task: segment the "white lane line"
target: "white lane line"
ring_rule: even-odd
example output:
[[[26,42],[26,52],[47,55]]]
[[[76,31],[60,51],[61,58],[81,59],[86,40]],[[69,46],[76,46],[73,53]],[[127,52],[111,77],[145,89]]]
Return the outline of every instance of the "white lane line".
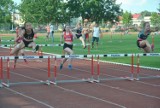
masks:
[[[157,84],[151,84],[151,83],[147,83],[142,81],[137,81],[138,83],[141,83],[145,85],[150,85],[150,86],[159,87],[160,85],[157,85]],[[107,69],[112,69],[112,70],[121,71],[121,72],[129,73],[129,71],[123,70],[122,69],[107,68]],[[109,74],[101,73],[100,75],[110,76],[110,77],[117,78],[118,76],[114,76]],[[76,70],[84,71],[85,72],[91,73],[89,71],[86,70],[78,69],[78,68],[72,68]],[[146,75],[146,76],[154,76],[149,74],[143,74],[142,72],[141,75]],[[143,82],[143,83],[142,82]]]
[[[160,101],[160,97],[155,96],[142,93],[134,91],[124,89],[116,87],[115,87],[108,85],[99,83],[95,83],[98,85],[105,86],[113,89],[120,90],[120,91],[127,92],[140,95],[151,98],[159,99]],[[77,78],[76,76],[75,78]],[[29,68],[30,68],[30,67],[29,66]],[[39,69],[38,68],[38,70],[39,70]],[[34,79],[34,78],[33,77],[33,79]]]
[[[103,84],[98,83],[98,85],[99,85],[111,88],[116,89],[122,91],[131,93],[141,95],[146,97],[153,98],[160,100],[160,97],[155,96],[142,93],[134,91],[123,89],[118,87],[114,87],[109,85]]]
[[[49,108],[54,108],[54,107],[41,101],[34,98],[26,95],[22,93],[12,89],[6,87],[4,88],[12,92],[24,97],[34,101],[45,106]]]
[[[71,89],[67,89],[60,86],[57,86],[57,87],[69,92],[71,92],[82,96],[94,99],[100,101],[107,103],[112,105],[117,106],[121,108],[126,108],[126,107],[116,103],[109,101],[99,98],[95,97],[96,96],[89,95],[82,93],[76,91]]]
[[[98,98],[94,96],[89,95],[78,92],[73,90],[64,88],[60,86],[56,85],[56,87],[60,88],[66,91],[78,94],[79,95],[87,97],[100,101],[110,104],[115,105],[113,106],[117,106],[121,108],[126,108],[126,107],[119,104],[117,104],[113,102],[109,101],[99,98]],[[18,94],[30,99],[42,104],[50,106],[51,105],[49,105],[45,103],[40,101],[28,96],[21,93],[12,89],[6,88],[7,89]],[[32,77],[24,76],[26,75],[17,74],[15,75],[19,75],[29,79],[40,81],[39,79],[36,79]],[[55,108],[51,106],[51,107],[48,108]]]
[[[138,92],[128,90],[122,89],[116,87],[110,86],[110,88],[118,89],[119,90],[123,91],[137,94],[141,95],[152,98],[160,99],[160,97],[153,96],[151,95],[145,94]],[[108,87],[109,87],[109,85],[101,84],[99,85],[103,85],[104,87],[104,85]]]

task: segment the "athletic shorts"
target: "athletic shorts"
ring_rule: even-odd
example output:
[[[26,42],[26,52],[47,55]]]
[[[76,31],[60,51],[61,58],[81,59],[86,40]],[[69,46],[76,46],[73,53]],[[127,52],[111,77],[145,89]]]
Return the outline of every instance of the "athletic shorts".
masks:
[[[140,41],[144,41],[142,40],[137,40],[137,46],[140,48],[146,48],[147,47],[146,44],[144,46],[140,46]]]
[[[81,35],[83,34],[76,34],[77,39],[78,39],[83,36]]]
[[[25,45],[25,47],[28,47],[29,44],[33,42],[34,41],[29,41],[23,40],[23,42]]]
[[[99,37],[92,37],[92,42],[96,41],[98,44],[99,40]]]
[[[73,43],[72,45],[65,43],[64,42],[63,50],[66,48],[70,48],[72,51],[73,47]]]
[[[89,34],[87,32],[85,35],[85,39],[88,39],[89,38]]]
[[[18,37],[15,42],[18,43],[19,43],[24,39],[22,37]]]

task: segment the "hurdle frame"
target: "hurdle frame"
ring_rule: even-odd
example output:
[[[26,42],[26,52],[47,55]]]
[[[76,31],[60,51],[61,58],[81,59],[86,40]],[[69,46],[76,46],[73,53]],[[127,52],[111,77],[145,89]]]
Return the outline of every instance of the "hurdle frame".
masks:
[[[93,83],[94,81],[93,74],[94,76],[93,67],[93,56],[95,55],[67,55],[61,56],[57,55],[59,56],[55,56],[54,71],[54,76],[53,81],[50,81],[50,83],[56,85],[60,83],[73,83],[86,82]],[[64,80],[58,80],[57,77],[57,60],[56,62],[57,58],[84,58],[82,57],[87,58],[88,57],[92,58],[91,63],[92,67],[91,65],[91,77],[86,79],[84,78],[78,79]]]
[[[6,56],[3,58],[6,59],[7,57],[7,68],[6,66],[7,73],[5,74],[7,74],[6,78],[7,78],[5,83],[3,80],[2,85],[3,86],[8,87],[18,85],[30,85],[39,84],[43,84],[50,85],[50,81],[48,80],[50,80],[50,76],[47,77],[49,78],[45,81],[41,80],[26,82],[13,82],[15,83],[10,82],[10,59],[26,59],[26,58],[30,59],[43,58],[47,58],[48,57],[48,60],[50,56]],[[50,66],[50,65],[49,63],[48,66],[48,70]],[[48,73],[49,75],[49,70]]]
[[[0,69],[3,70],[2,67],[3,69],[2,63],[3,65],[2,59],[8,60],[7,61],[7,81],[6,83],[2,82],[3,73],[4,72],[0,71],[0,77],[2,85],[3,86],[9,87],[13,85],[28,84],[45,84],[49,85],[52,84],[56,84],[54,85],[61,83],[72,83],[85,82],[89,82],[91,83],[104,81],[115,80],[129,80],[133,81],[134,80],[147,79],[156,78],[160,78],[160,75],[152,76],[142,77],[141,78],[139,74],[140,72],[140,56],[160,56],[160,53],[137,53],[133,54],[103,54],[81,55],[55,55],[54,57],[52,56],[15,56],[0,56],[1,60],[1,65],[0,64],[1,68]],[[16,59],[14,58],[21,59],[29,59],[44,58],[48,58],[48,80],[44,81],[40,80],[32,82],[21,82],[11,83],[10,80],[10,67],[9,69],[10,63],[9,57],[11,59]],[[57,79],[57,58],[91,58],[91,73],[90,71],[91,76],[90,77],[85,79],[83,78],[79,78],[71,80],[61,80]],[[131,71],[131,76],[129,77],[121,77],[105,78],[101,78],[100,75],[100,63],[99,58],[102,57],[131,57],[131,65],[130,63]],[[54,59],[55,60],[53,69],[54,73],[53,71],[54,76],[52,81],[51,79],[50,64],[50,59]],[[94,57],[98,58],[95,61],[97,61],[97,72],[95,75],[94,71]],[[134,57],[137,57],[137,63],[138,64],[134,65],[134,60],[133,62]],[[136,77],[133,76],[134,71],[134,67],[137,67],[136,73]],[[96,77],[93,76],[96,75]]]

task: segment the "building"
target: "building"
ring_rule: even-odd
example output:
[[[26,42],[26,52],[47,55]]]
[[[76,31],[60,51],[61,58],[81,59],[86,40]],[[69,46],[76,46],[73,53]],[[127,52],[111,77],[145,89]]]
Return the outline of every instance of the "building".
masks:
[[[142,21],[141,14],[133,14],[132,17],[132,24],[134,25],[138,25],[139,27]]]
[[[24,24],[24,20],[23,22],[22,18],[18,12],[14,13],[12,15],[12,22],[16,25],[23,25]]]

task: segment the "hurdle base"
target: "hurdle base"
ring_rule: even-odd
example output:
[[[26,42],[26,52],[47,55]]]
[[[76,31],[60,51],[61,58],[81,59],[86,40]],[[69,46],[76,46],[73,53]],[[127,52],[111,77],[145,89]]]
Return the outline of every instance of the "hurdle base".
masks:
[[[61,83],[73,83],[86,82],[93,83],[95,81],[88,78],[89,79],[86,79],[82,78],[84,79],[74,80],[62,80],[50,81],[50,83],[55,85]]]
[[[129,77],[115,77],[117,78],[113,77],[115,78],[99,78],[99,82],[102,81],[106,81],[119,80],[131,80],[131,78]]]
[[[10,85],[6,83],[2,83],[2,85],[6,87],[10,87]]]
[[[160,75],[155,75],[157,76],[153,76],[143,77],[139,77],[139,79],[151,79],[160,78]]]
[[[3,85],[7,87],[19,85],[27,85],[40,84],[47,84],[48,85],[46,81],[42,81],[42,80],[38,82],[21,82],[9,83],[10,82],[6,83],[3,83]]]

